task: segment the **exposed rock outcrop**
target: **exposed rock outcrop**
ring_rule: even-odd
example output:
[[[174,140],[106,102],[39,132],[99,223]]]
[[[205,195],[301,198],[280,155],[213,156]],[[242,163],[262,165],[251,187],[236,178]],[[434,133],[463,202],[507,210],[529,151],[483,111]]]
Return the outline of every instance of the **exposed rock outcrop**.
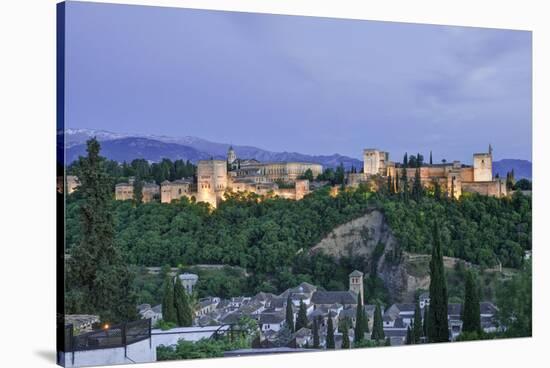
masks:
[[[426,277],[427,272],[420,274],[409,273],[408,266],[409,254],[398,252],[399,243],[393,234],[382,212],[374,209],[363,216],[335,228],[331,233],[311,249],[310,253],[322,252],[337,258],[344,256],[364,256],[368,264],[364,269],[371,269],[371,262],[377,262],[376,268],[378,276],[382,279],[393,301],[402,302],[413,300],[415,291],[419,288],[427,288],[430,276]],[[381,254],[374,254],[379,243],[383,250]]]

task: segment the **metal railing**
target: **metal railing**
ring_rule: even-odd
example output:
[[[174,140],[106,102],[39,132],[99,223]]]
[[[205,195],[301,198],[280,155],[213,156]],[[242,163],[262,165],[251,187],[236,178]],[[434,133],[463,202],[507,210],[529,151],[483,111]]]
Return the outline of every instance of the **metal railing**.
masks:
[[[65,352],[70,352],[100,349],[123,347],[134,343],[151,338],[151,319],[144,319],[135,321],[112,326],[100,330],[96,330],[78,335],[74,336],[73,331],[73,325],[69,325],[65,326]]]

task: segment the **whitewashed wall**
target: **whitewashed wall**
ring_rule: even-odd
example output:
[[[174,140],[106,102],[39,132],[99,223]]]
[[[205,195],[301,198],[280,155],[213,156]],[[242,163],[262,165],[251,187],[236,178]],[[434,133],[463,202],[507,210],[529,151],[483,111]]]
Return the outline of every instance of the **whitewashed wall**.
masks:
[[[164,331],[159,329],[154,329],[151,331],[152,337],[152,344],[155,349],[161,345],[168,346],[177,344],[178,340],[182,339],[188,341],[197,341],[203,338],[210,338],[220,326],[206,326],[204,327],[180,327]],[[225,326],[221,329],[227,330],[229,326]]]
[[[61,356],[61,362],[66,367],[81,367],[86,366],[109,365],[120,364],[141,363],[156,362],[156,347],[152,343],[150,338],[136,343],[128,345],[126,349],[126,357],[124,347],[104,349],[89,350],[63,354]],[[74,355],[74,364],[73,361],[73,353]]]

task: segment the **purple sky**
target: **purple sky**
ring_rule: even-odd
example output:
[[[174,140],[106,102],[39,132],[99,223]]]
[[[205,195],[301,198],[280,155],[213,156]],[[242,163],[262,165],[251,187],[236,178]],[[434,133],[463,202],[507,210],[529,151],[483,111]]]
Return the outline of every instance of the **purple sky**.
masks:
[[[290,16],[69,2],[66,13],[66,127],[174,136],[195,136],[214,141],[251,145],[274,151],[294,151],[311,154],[339,153],[359,158],[363,148],[372,147],[388,150],[393,160],[400,160],[404,152],[429,154],[433,150],[434,159],[471,161],[471,153],[485,151],[492,142],[496,159],[511,158],[531,159],[532,136],[531,109],[531,32]]]

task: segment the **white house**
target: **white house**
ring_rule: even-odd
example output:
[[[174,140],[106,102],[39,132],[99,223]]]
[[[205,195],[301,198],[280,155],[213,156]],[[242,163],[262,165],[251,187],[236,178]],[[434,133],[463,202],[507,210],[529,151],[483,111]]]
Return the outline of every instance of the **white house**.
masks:
[[[280,330],[284,326],[285,320],[285,315],[281,313],[262,313],[260,316],[259,321],[262,331],[266,331],[271,330],[276,332]]]
[[[160,304],[153,307],[152,307],[148,304],[142,304],[138,306],[137,305],[138,314],[140,315],[141,319],[151,319],[151,324],[154,325],[160,320],[162,319],[162,305]]]
[[[178,276],[180,281],[187,292],[188,294],[192,294],[194,285],[197,283],[199,277],[195,274],[189,273],[183,273]]]

